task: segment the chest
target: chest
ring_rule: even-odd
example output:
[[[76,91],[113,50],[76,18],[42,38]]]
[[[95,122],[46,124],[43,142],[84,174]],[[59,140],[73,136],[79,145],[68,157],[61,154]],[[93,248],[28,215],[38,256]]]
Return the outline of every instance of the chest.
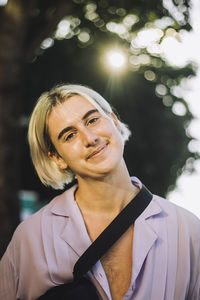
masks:
[[[120,300],[124,296],[128,289],[130,285],[132,273],[132,264],[133,266],[132,257],[133,235],[133,225],[112,247],[102,258],[101,261],[102,264],[107,277],[112,297],[113,300]]]
[[[101,262],[107,277],[112,297],[113,300],[121,300],[129,288],[131,282],[132,270],[133,263],[132,260],[133,236],[134,226],[132,225],[117,241],[107,252],[101,259]],[[85,218],[85,222],[90,238],[94,241],[97,237],[110,222],[106,220],[103,222],[98,222],[98,217],[96,221],[92,218]]]

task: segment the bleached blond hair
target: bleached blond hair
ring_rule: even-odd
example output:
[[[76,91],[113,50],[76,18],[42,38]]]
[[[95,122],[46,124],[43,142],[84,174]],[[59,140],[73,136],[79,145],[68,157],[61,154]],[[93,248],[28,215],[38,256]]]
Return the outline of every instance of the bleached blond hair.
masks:
[[[54,107],[62,103],[74,95],[78,95],[82,96],[98,109],[100,113],[110,118],[113,111],[110,105],[100,94],[88,87],[81,85],[65,84],[67,85],[62,85],[56,86],[48,92],[44,92],[39,98],[32,113],[29,124],[28,133],[28,138],[32,161],[38,175],[41,181],[44,185],[53,187],[55,189],[63,189],[65,185],[73,180],[75,175],[70,169],[63,170],[58,167],[56,163],[49,158],[48,153],[56,153],[56,150],[50,138],[47,126],[47,120]],[[121,131],[121,135],[124,143],[128,140],[131,133],[127,125],[118,120]]]

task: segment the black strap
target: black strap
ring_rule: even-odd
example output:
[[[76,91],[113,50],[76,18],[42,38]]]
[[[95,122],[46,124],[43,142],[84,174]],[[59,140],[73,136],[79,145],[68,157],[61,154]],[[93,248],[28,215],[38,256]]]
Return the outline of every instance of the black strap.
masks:
[[[74,280],[78,280],[88,272],[93,266],[108,250],[119,238],[135,221],[148,205],[152,199],[153,196],[149,190],[143,185],[140,191],[128,204],[119,214],[87,249],[78,260],[75,265],[73,270]]]

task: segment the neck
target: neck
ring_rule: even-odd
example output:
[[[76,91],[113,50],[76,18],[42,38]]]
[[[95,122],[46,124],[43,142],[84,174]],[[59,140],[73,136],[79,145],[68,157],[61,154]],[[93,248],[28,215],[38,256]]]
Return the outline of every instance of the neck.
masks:
[[[131,182],[129,173],[125,164],[124,160],[119,171],[101,178],[96,179],[92,178],[87,179],[78,177],[78,189],[75,196],[77,202],[79,206],[83,213],[101,213],[118,214],[132,199],[138,192],[138,188],[134,186]]]

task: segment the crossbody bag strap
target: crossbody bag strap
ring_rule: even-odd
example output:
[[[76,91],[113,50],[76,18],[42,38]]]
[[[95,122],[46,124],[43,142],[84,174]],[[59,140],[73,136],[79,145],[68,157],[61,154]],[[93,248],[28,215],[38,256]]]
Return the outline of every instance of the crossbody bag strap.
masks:
[[[135,221],[138,217],[145,209],[151,201],[153,196],[151,192],[143,185],[140,191],[128,204],[98,237],[87,249],[78,260],[74,266],[73,274],[74,276],[74,280],[77,281],[89,271],[93,266],[109,249]]]

